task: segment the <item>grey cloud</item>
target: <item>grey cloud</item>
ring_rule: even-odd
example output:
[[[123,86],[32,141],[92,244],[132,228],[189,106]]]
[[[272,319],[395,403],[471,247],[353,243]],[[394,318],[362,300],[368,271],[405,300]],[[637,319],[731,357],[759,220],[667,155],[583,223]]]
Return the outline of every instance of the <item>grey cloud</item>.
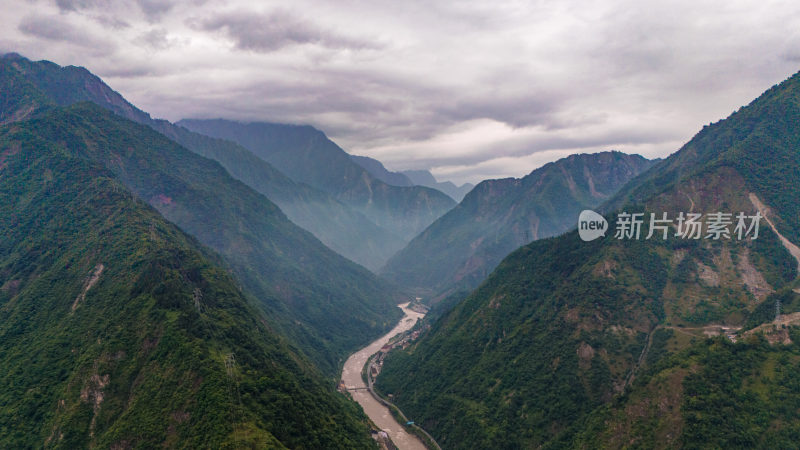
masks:
[[[131,79],[145,77],[149,77],[157,74],[157,71],[150,67],[144,66],[132,66],[120,67],[115,67],[103,69],[100,73],[101,77],[122,78],[127,78]]]
[[[101,0],[55,0],[55,2],[61,12],[78,11],[87,9],[91,9],[109,2]]]
[[[791,44],[786,45],[785,48],[781,54],[782,59],[789,62],[796,63],[800,62],[800,44],[796,41],[792,41]],[[800,37],[800,33],[798,33],[798,37]]]
[[[192,115],[202,114],[207,117],[224,113],[229,117],[245,120],[261,120],[309,123],[324,129],[329,134],[347,138],[360,144],[383,139],[389,136],[418,140],[431,138],[444,127],[454,124],[456,120],[438,112],[435,106],[446,104],[455,96],[451,89],[429,86],[415,79],[355,68],[333,70],[320,68],[314,71],[314,77],[292,76],[287,72],[286,76],[276,78],[264,76],[258,81],[234,86],[214,86],[196,99],[175,99],[186,103],[182,108],[192,109]],[[202,109],[191,108],[190,103],[205,105]],[[324,115],[327,120],[316,120]]]
[[[55,3],[61,13],[71,13],[69,12],[84,14],[99,24],[107,28],[118,30],[130,27],[130,23],[114,14],[113,2],[109,0],[55,0]]]
[[[676,142],[673,133],[657,129],[648,130],[631,130],[611,131],[588,136],[556,135],[523,137],[507,142],[501,142],[491,145],[472,155],[461,155],[456,158],[447,155],[443,156],[432,155],[415,160],[416,165],[421,163],[421,167],[437,167],[451,165],[455,163],[462,165],[477,165],[488,160],[499,158],[518,158],[544,152],[565,150],[573,153],[584,152],[600,148],[607,150],[618,149],[625,145],[650,144],[656,145]],[[678,150],[677,145],[670,150]]]
[[[513,111],[519,111],[521,115],[536,106],[541,110],[525,119],[542,124],[542,133],[527,137],[499,142],[476,151],[457,155],[432,153],[424,156],[414,156],[414,167],[433,167],[460,164],[477,164],[497,157],[517,157],[558,149],[591,149],[604,146],[610,148],[647,143],[664,143],[675,139],[674,129],[663,128],[654,123],[652,127],[633,127],[628,130],[615,130],[602,133],[584,131],[582,126],[602,123],[594,117],[587,119],[576,118],[574,122],[559,129],[549,127],[556,119],[548,116],[559,113],[558,98],[536,105],[537,99],[501,99],[494,103],[489,99],[459,102],[449,110],[440,107],[456,95],[453,91],[416,88],[399,80],[376,87],[371,75],[343,74],[327,74],[322,78],[327,81],[314,84],[284,83],[274,80],[226,91],[229,95],[222,99],[213,92],[203,110],[194,110],[193,115],[207,118],[221,116],[243,120],[261,120],[312,124],[323,130],[347,150],[352,151],[353,143],[362,148],[379,145],[400,138],[423,143],[449,127],[464,121],[480,118],[491,118],[499,121],[518,122]],[[374,94],[384,92],[383,97]]]
[[[158,18],[175,7],[177,2],[164,0],[135,0],[139,7],[148,19],[153,20]]]
[[[553,133],[541,135],[534,140],[526,139],[510,142],[497,143],[471,155],[431,155],[415,162],[429,167],[451,164],[456,160],[465,164],[474,164],[488,159],[505,156],[515,157],[548,150],[568,148],[582,149],[605,145],[614,146],[647,142],[661,142],[675,137],[659,127],[610,132],[602,135],[580,131],[582,127],[604,123],[604,116],[585,112],[562,114],[564,98],[560,95],[544,92],[509,95],[499,99],[489,95],[469,95],[444,87],[433,88],[417,81],[368,72],[319,70],[319,78],[305,83],[271,79],[235,88],[226,87],[224,96],[211,92],[203,110],[194,109],[193,115],[207,117],[223,116],[243,120],[259,120],[302,123],[309,123],[322,129],[347,149],[354,144],[362,148],[388,143],[400,138],[413,142],[423,142],[434,137],[445,129],[462,122],[477,119],[490,119],[516,127],[534,126]]]
[[[170,42],[168,39],[168,34],[166,30],[162,28],[154,28],[140,35],[136,40],[142,45],[147,48],[155,50],[162,50],[170,47]]]
[[[131,27],[130,23],[117,17],[111,15],[105,14],[98,14],[91,17],[96,22],[106,28],[110,28],[116,30],[120,30],[125,29]]]
[[[316,25],[301,19],[286,11],[274,11],[267,14],[261,14],[242,11],[221,14],[214,17],[204,19],[199,21],[198,26],[207,31],[217,31],[222,30],[236,43],[236,47],[243,50],[251,50],[259,52],[272,52],[291,45],[313,44],[332,49],[349,49],[360,50],[377,48],[377,44],[368,40],[349,37],[332,31],[321,28]]]
[[[46,39],[52,41],[65,42],[69,42],[91,50],[96,54],[103,55],[111,53],[114,49],[113,44],[92,34],[85,30],[75,26],[58,16],[51,16],[29,15],[22,19],[18,27],[19,31],[29,36]]]
[[[454,121],[461,121],[479,119],[492,119],[517,128],[536,125],[540,125],[549,128],[559,128],[560,125],[555,114],[560,108],[562,99],[552,93],[543,91],[535,94],[522,93],[517,96],[496,97],[491,95],[487,95],[480,98],[467,98],[440,108],[439,112],[448,116]]]
[[[55,0],[55,2],[61,12],[78,12],[93,11],[108,12],[108,10],[124,10],[129,2],[122,0]],[[135,0],[135,3],[147,19],[152,22],[171,10],[176,6],[177,0]],[[126,24],[125,20],[117,19],[117,23],[121,22]],[[107,16],[96,16],[101,19]],[[108,23],[113,26],[113,21]]]

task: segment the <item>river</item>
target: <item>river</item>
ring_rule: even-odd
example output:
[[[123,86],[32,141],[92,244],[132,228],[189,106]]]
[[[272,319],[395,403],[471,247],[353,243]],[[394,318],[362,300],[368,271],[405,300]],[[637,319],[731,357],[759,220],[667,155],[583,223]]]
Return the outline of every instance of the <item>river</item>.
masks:
[[[381,429],[387,432],[393,443],[401,450],[425,450],[426,448],[419,438],[406,432],[402,426],[394,419],[388,408],[380,403],[365,389],[349,391],[354,400],[359,403],[369,418]],[[362,369],[370,356],[376,353],[394,336],[411,328],[424,314],[408,309],[408,303],[399,305],[405,315],[390,332],[376,340],[366,347],[351,355],[345,363],[342,372],[342,379],[347,389],[358,388],[367,388],[361,376]]]

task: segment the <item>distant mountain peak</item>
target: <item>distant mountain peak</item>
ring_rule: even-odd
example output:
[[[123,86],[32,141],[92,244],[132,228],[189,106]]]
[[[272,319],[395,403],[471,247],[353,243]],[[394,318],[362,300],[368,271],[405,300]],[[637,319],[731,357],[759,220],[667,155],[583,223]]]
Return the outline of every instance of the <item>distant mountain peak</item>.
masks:
[[[439,190],[445,193],[458,202],[462,200],[467,193],[471,191],[474,185],[470,183],[465,183],[459,186],[450,181],[439,182],[429,170],[406,170],[401,172],[414,182],[414,184],[431,187]]]
[[[415,183],[402,173],[390,171],[379,160],[369,157],[350,154],[350,158],[365,169],[371,174],[382,181],[390,185],[397,186],[412,186],[420,183]]]
[[[276,167],[295,181],[307,184],[327,192],[403,241],[408,241],[456,204],[453,199],[440,191],[422,186],[394,186],[381,180],[359,164],[344,150],[318,130],[312,127],[257,122],[243,123],[220,119],[210,120],[181,120],[178,124],[196,132],[236,142]]]
[[[27,59],[18,53],[14,52],[8,52],[10,53],[5,53],[0,56],[0,58],[5,59],[13,60],[16,59],[20,60],[23,59]]]
[[[77,66],[62,67],[49,61],[34,62],[17,54],[10,54],[0,59],[0,116],[0,124],[22,120],[59,105],[68,105],[82,101],[90,101],[121,116],[152,128],[196,153],[219,162],[235,177],[278,204],[292,221],[313,233],[329,247],[341,254],[373,270],[382,266],[388,258],[403,245],[404,241],[390,231],[382,228],[359,212],[339,201],[332,195],[308,184],[295,182],[267,162],[233,141],[214,138],[193,132],[162,119],[152,119],[149,114],[138,109],[87,69]],[[279,125],[301,135],[311,136],[310,142],[323,143],[327,140],[324,133],[307,125]]]
[[[416,170],[406,170],[402,172],[410,178],[416,183],[425,185],[438,183],[438,180],[434,177],[430,171],[422,169],[418,169]]]
[[[594,208],[612,195],[625,183],[649,167],[652,163],[641,156],[609,151],[591,154],[575,154],[544,165],[522,178],[508,178],[483,181],[473,188],[456,207],[435,222],[393,257],[384,268],[384,275],[402,284],[416,288],[423,293],[439,296],[460,289],[470,289],[476,287],[506,255],[518,247],[534,240],[561,234],[574,226],[576,218],[581,210]],[[421,171],[420,177],[431,176],[427,171]]]

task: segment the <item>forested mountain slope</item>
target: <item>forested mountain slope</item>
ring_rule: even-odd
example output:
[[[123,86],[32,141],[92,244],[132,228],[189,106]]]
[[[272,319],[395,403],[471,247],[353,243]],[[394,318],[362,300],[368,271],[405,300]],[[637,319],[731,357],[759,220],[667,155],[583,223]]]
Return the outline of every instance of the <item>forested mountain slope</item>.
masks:
[[[756,240],[752,233],[738,239],[735,216],[743,212],[750,226],[759,209],[789,241],[796,243],[800,216],[800,75],[793,76],[724,120],[705,128],[680,150],[633,181],[608,203],[609,232],[602,238],[584,243],[575,231],[528,245],[511,254],[477,290],[440,319],[416,345],[387,359],[378,387],[392,394],[402,410],[432,433],[441,444],[453,448],[584,447],[647,445],[656,431],[669,429],[671,441],[688,447],[769,446],[789,442],[800,424],[790,399],[768,393],[771,388],[793,395],[796,386],[781,387],[783,371],[794,370],[796,347],[775,348],[759,343],[757,335],[766,331],[771,345],[786,345],[797,332],[770,325],[780,307],[780,323],[790,325],[798,307],[797,262],[763,219]],[[640,238],[618,238],[614,236],[623,213],[644,213]],[[677,219],[688,212],[702,214],[701,234],[696,240]],[[714,213],[733,214],[728,236],[713,240]],[[673,220],[665,230],[656,227],[650,239],[650,213]],[[661,394],[664,403],[649,403],[647,390]],[[711,334],[732,336],[705,340]],[[671,372],[689,368],[671,379]],[[775,410],[765,407],[775,400]],[[604,432],[599,440],[593,430]],[[754,332],[747,330],[766,322]]]
[[[372,448],[361,411],[332,391],[322,374],[271,329],[261,312],[252,307],[218,256],[170,223],[119,180],[136,175],[140,157],[146,156],[134,141],[148,133],[125,136],[102,122],[133,124],[96,108],[81,107],[52,111],[43,118],[0,126],[0,384],[0,448],[243,448]],[[121,151],[115,164],[102,164],[99,154],[110,149]]]

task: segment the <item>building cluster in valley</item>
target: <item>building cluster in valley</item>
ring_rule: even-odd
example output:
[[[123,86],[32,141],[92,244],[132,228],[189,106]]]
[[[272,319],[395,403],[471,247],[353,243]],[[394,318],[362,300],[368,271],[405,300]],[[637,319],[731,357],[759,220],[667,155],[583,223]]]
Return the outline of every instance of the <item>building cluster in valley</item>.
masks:
[[[383,365],[384,359],[389,352],[395,349],[406,349],[414,341],[419,338],[422,331],[430,327],[430,325],[425,325],[425,327],[409,331],[399,335],[394,338],[388,343],[381,348],[369,362],[369,371],[370,385],[380,372]]]

